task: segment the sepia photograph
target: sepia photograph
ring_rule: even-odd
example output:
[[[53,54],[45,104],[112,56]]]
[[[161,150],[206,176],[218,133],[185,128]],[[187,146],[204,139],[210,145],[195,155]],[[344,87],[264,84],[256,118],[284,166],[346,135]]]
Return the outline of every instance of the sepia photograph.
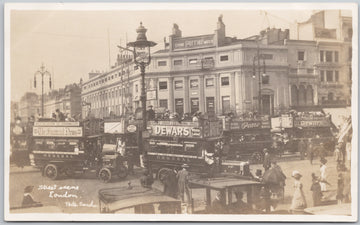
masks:
[[[4,190],[4,213],[6,221],[283,221],[332,221],[353,222],[358,220],[358,140],[357,136],[358,114],[358,6],[354,3],[144,3],[5,3],[4,31],[5,47]]]

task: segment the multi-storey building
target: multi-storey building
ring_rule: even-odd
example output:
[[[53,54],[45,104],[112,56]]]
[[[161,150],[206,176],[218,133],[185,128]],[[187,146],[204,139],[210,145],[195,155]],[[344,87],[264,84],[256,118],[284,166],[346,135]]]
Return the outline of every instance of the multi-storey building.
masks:
[[[225,33],[225,25],[220,16],[214,34],[184,37],[178,26],[174,23],[173,32],[169,39],[168,48],[156,52],[152,58],[152,62],[147,73],[148,78],[155,81],[151,82],[156,85],[157,97],[156,106],[165,108],[181,114],[185,112],[193,113],[197,111],[219,114],[225,114],[231,112],[241,113],[259,110],[258,96],[261,92],[261,111],[271,114],[289,106],[289,95],[287,75],[287,49],[280,45],[269,45],[267,41],[272,41],[272,37],[268,37],[266,32],[256,37],[243,40],[227,37]],[[259,73],[262,78],[264,72],[264,62],[267,77],[262,79],[259,86]],[[279,33],[286,36],[287,31]],[[257,57],[260,61],[259,67]]]
[[[297,29],[297,39],[285,41],[288,49],[289,75],[289,83],[291,90],[291,105],[295,107],[314,105],[319,105],[323,107],[338,106],[344,106],[351,103],[351,63],[352,49],[351,45],[352,35],[352,20],[350,16],[343,16],[342,11],[336,10],[327,10],[314,13],[309,20],[298,24]]]
[[[284,46],[276,45],[270,45],[265,41],[272,38],[264,35],[259,38],[242,40],[225,36],[225,25],[219,16],[217,28],[213,34],[186,37],[182,37],[182,33],[178,26],[174,24],[173,31],[163,49],[156,52],[152,55],[152,62],[146,70],[148,104],[152,105],[157,109],[168,109],[173,112],[184,113],[193,113],[197,111],[219,114],[223,114],[231,112],[242,113],[249,111],[257,111],[259,107],[258,94],[261,87],[261,108],[264,113],[273,113],[289,107],[289,93],[287,75],[287,50]],[[119,57],[118,63],[108,72],[100,74],[90,74],[90,79],[83,84],[82,100],[91,105],[91,110],[94,115],[100,117],[107,116],[112,112],[119,115],[123,113],[125,108],[133,110],[141,106],[140,101],[141,86],[139,72],[133,64],[130,58]],[[264,63],[265,63],[267,79],[263,79],[259,86],[258,77],[263,75]],[[254,67],[254,59],[259,56],[261,65],[259,67],[257,59]],[[83,114],[89,107],[83,106]],[[256,73],[254,78],[254,68]]]
[[[109,116],[110,114],[121,115],[126,113],[124,112],[132,112],[139,106],[140,92],[140,73],[138,68],[133,64],[131,55],[125,53],[118,55],[117,62],[109,71],[101,73],[99,72],[93,72],[89,73],[89,80],[84,82],[82,85],[82,113],[83,117],[90,115],[101,118]]]
[[[294,39],[289,39],[289,30],[267,29],[252,37],[241,39],[227,37],[224,23],[221,15],[218,19],[215,33],[209,34],[183,37],[178,25],[174,24],[168,43],[165,41],[163,48],[152,54],[152,62],[146,69],[146,89],[148,105],[152,105],[157,110],[168,109],[173,112],[184,113],[193,113],[197,111],[212,113],[219,115],[231,112],[240,114],[245,112],[261,110],[265,114],[275,114],[293,107],[319,105],[324,106],[350,103],[351,65],[349,58],[351,54],[351,17],[346,17],[339,15],[339,27],[335,29],[326,27],[325,20],[326,12],[322,11],[314,15],[307,21],[298,25],[297,34]],[[100,73],[89,73],[89,80],[82,84],[83,115],[87,115],[91,108],[91,114],[97,117],[105,117],[111,114],[121,115],[127,112],[134,112],[137,108],[141,107],[140,98],[141,91],[140,72],[134,64],[131,55],[121,53],[118,57],[117,63],[108,72]]]

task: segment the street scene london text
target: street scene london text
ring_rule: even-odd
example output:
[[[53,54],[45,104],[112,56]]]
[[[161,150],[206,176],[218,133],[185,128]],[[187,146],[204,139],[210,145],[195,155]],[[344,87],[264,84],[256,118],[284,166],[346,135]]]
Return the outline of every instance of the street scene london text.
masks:
[[[242,8],[237,4],[230,8],[200,9],[205,3],[193,4],[199,9],[187,10],[178,2],[179,8],[136,10],[139,3],[126,10],[121,8],[122,4],[115,4],[113,9],[97,11],[93,9],[78,11],[61,6],[58,10],[32,8],[24,10],[15,5],[7,8],[9,17],[8,38],[10,62],[9,105],[9,147],[5,149],[6,186],[5,215],[7,220],[91,220],[91,215],[99,215],[98,220],[123,220],[130,218],[115,215],[136,214],[143,217],[129,219],[186,220],[200,214],[204,220],[265,221],[355,221],[357,217],[356,173],[357,169],[357,138],[353,139],[353,132],[357,130],[357,105],[351,100],[357,93],[357,65],[352,65],[357,59],[357,6],[350,4],[311,7],[298,4],[298,8],[285,4],[277,4],[278,9],[267,9],[258,4],[248,4],[259,8]],[[58,219],[50,215],[67,215]]]

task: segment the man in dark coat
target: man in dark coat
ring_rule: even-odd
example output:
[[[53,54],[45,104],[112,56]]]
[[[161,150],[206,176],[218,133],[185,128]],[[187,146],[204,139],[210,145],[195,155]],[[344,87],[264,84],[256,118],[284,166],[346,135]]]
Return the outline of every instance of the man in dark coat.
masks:
[[[298,144],[298,150],[300,154],[300,159],[303,160],[304,160],[305,153],[306,149],[306,145],[303,139],[301,139]]]
[[[178,183],[177,179],[177,175],[175,171],[172,170],[167,173],[165,178],[164,181],[164,194],[171,197],[176,198],[177,198],[178,187],[177,183]]]
[[[186,201],[184,200],[184,196],[186,192],[187,198],[188,203],[190,203],[190,191],[188,181],[189,174],[186,168],[190,167],[186,164],[183,164],[182,166],[182,170],[179,171],[177,175],[178,183],[178,188],[179,192],[182,202]]]

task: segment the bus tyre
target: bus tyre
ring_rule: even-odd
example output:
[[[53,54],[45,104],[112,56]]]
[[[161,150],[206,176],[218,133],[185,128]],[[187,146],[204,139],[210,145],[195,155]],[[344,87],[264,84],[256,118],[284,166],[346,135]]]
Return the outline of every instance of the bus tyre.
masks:
[[[128,172],[127,168],[123,165],[119,166],[117,173],[118,177],[122,179],[126,178],[128,174]]]
[[[49,164],[45,166],[44,171],[44,175],[49,178],[53,180],[56,180],[58,177],[58,169],[56,165],[52,164]]]
[[[169,172],[171,172],[171,169],[167,168],[161,168],[158,172],[157,176],[160,182],[163,183],[164,183],[164,181]]]
[[[102,168],[99,172],[99,178],[102,182],[107,183],[111,180],[112,176],[111,171],[107,168]]]
[[[251,161],[254,163],[261,163],[263,160],[263,156],[261,152],[255,152],[253,153],[252,153],[251,157]]]

